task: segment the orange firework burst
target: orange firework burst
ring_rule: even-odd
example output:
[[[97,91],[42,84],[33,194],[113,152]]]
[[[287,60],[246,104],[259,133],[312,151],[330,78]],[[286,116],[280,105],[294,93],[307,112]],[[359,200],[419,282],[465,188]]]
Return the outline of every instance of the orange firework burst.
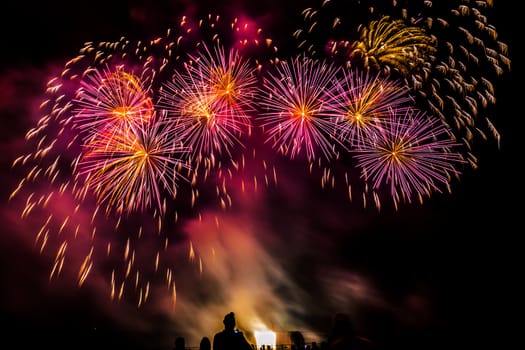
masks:
[[[83,155],[79,163],[79,176],[86,175],[85,186],[95,192],[98,202],[107,204],[109,210],[113,209],[119,212],[129,212],[144,211],[154,203],[164,215],[163,204],[168,199],[175,198],[179,180],[187,173],[189,166],[183,158],[186,152],[179,141],[175,138],[170,124],[159,118],[152,117],[149,121],[133,124],[128,128],[109,131],[100,131],[91,141],[84,145]],[[167,191],[167,196],[163,195],[163,191]]]

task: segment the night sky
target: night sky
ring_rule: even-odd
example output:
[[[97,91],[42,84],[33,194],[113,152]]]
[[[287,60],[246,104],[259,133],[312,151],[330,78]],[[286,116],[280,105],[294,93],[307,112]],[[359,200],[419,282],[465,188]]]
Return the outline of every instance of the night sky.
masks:
[[[508,341],[508,310],[514,308],[514,282],[521,276],[516,270],[519,254],[517,240],[522,230],[521,209],[522,111],[518,85],[522,70],[518,54],[519,12],[502,1],[496,1],[487,19],[497,30],[500,40],[508,44],[513,69],[494,81],[496,101],[489,113],[501,136],[500,148],[492,138],[476,142],[472,150],[478,159],[478,169],[464,168],[459,180],[453,180],[450,193],[436,193],[422,203],[401,204],[397,210],[386,204],[378,211],[371,202],[364,208],[360,200],[350,202],[337,190],[321,188],[319,178],[310,175],[306,163],[269,157],[278,167],[279,184],[244,194],[233,188],[234,204],[227,211],[217,207],[203,189],[202,220],[188,208],[182,209],[179,222],[171,228],[173,236],[168,252],[178,293],[175,305],[160,278],[152,278],[151,299],[138,309],[135,295],[125,295],[121,301],[109,300],[107,260],[95,265],[87,282],[77,287],[77,268],[86,253],[81,241],[71,245],[71,256],[58,279],[48,280],[57,247],[53,240],[41,255],[34,237],[42,223],[37,214],[20,220],[20,210],[27,194],[12,202],[8,198],[28,169],[10,167],[16,157],[31,151],[23,136],[37,123],[47,81],[59,73],[67,61],[76,55],[85,42],[117,41],[123,36],[135,41],[163,36],[167,28],[178,26],[182,15],[199,17],[211,13],[248,18],[263,29],[263,35],[271,38],[284,56],[294,54],[293,31],[301,24],[299,12],[318,1],[244,1],[240,0],[214,1],[93,1],[83,4],[57,2],[30,4],[19,2],[3,5],[2,52],[0,59],[1,167],[2,228],[0,236],[0,301],[3,341],[19,348],[46,346],[57,348],[171,349],[176,336],[185,336],[187,346],[198,346],[201,336],[211,336],[222,327],[222,317],[231,310],[238,314],[238,324],[248,335],[256,316],[270,328],[283,332],[301,330],[307,339],[322,340],[330,329],[331,318],[337,311],[350,314],[359,332],[374,341],[381,349],[442,349],[457,344],[470,349],[490,341],[498,344]],[[147,253],[157,241],[147,237],[137,250]],[[123,220],[133,228],[142,220],[141,215]],[[189,257],[190,241],[202,263]],[[96,233],[104,239],[111,240],[112,230]]]

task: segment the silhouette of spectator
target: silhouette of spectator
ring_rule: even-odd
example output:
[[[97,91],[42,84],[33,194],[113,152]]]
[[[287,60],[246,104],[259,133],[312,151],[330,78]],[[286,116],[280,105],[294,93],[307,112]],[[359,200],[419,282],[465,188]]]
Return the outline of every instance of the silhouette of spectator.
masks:
[[[211,342],[209,338],[205,336],[205,337],[202,338],[200,342],[199,350],[211,350]]]
[[[353,324],[349,316],[343,313],[336,313],[334,317],[331,331],[326,342],[326,349],[331,350],[364,350],[373,349],[373,344],[371,341],[356,334]]]
[[[231,313],[226,314],[223,320],[224,328],[223,330],[215,334],[213,340],[213,350],[252,350],[252,348],[246,339],[241,331],[235,328],[236,322],[234,312],[229,312]]]
[[[301,349],[301,350],[305,348],[305,341],[303,336],[301,332],[299,331],[293,331],[291,332],[290,333],[290,339],[292,343],[292,346],[296,349]]]
[[[174,348],[174,350],[185,350],[185,338],[180,336],[175,339]]]

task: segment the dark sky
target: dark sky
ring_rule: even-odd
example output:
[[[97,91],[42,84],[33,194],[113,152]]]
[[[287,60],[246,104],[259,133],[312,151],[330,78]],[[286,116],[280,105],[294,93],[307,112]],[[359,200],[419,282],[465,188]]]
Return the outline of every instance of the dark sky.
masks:
[[[460,179],[452,184],[452,193],[435,194],[424,202],[401,205],[397,211],[385,206],[381,211],[342,199],[337,191],[321,190],[318,179],[311,179],[304,164],[278,161],[280,185],[240,198],[229,212],[204,207],[200,223],[191,213],[184,216],[176,229],[178,236],[170,247],[177,290],[176,306],[163,292],[152,291],[152,302],[138,309],[133,297],[111,302],[107,288],[108,266],[96,265],[90,279],[81,287],[76,286],[77,270],[66,266],[61,278],[47,281],[57,247],[40,254],[33,240],[39,226],[37,214],[21,221],[20,203],[7,200],[25,172],[20,168],[11,169],[12,160],[28,151],[23,135],[41,118],[39,108],[47,82],[87,41],[117,41],[122,35],[137,41],[162,35],[185,14],[200,16],[210,12],[253,19],[284,52],[293,53],[292,35],[306,1],[221,1],[219,6],[213,1],[93,1],[86,3],[39,2],[33,5],[15,1],[2,6],[0,76],[1,149],[2,217],[4,223],[0,238],[0,312],[5,342],[20,348],[40,346],[63,348],[170,349],[176,336],[186,336],[188,346],[197,346],[201,336],[210,336],[221,327],[222,316],[232,310],[238,314],[240,326],[249,332],[256,319],[284,332],[299,329],[312,338],[324,338],[334,313],[340,311],[351,314],[360,332],[377,342],[383,349],[438,349],[456,342],[468,348],[490,341],[505,341],[491,335],[509,331],[507,309],[512,309],[519,246],[516,241],[522,231],[521,209],[521,109],[518,85],[522,71],[518,54],[519,12],[497,0],[488,20],[497,30],[500,40],[508,44],[513,69],[495,82],[496,105],[489,111],[502,137],[499,150],[493,140],[476,144],[478,169],[466,168]],[[204,273],[188,256],[189,240],[201,254]],[[78,264],[85,255],[72,256],[72,265]],[[215,229],[214,217],[220,217],[221,229]],[[147,252],[151,241],[147,241],[138,249]],[[214,248],[214,261],[206,252]],[[140,218],[127,219],[134,226]],[[162,279],[153,281],[151,285],[162,285]],[[99,233],[107,238],[111,233]]]

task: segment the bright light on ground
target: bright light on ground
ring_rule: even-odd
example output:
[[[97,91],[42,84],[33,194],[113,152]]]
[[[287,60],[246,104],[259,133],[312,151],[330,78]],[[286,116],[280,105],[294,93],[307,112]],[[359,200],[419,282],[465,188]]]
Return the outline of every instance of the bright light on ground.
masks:
[[[254,334],[256,342],[256,346],[259,350],[261,346],[265,345],[265,347],[269,346],[273,349],[275,349],[276,341],[276,333],[271,331],[255,331]]]

